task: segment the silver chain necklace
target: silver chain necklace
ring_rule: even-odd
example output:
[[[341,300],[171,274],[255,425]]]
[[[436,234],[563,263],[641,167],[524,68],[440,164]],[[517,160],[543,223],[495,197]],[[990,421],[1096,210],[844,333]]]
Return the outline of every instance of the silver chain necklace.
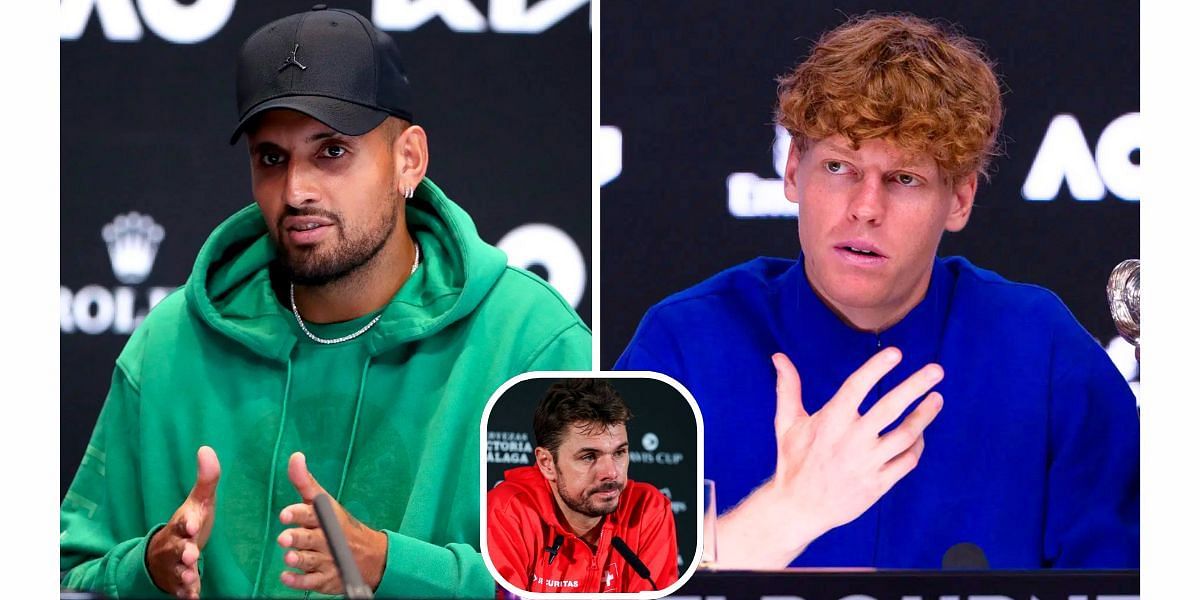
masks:
[[[289,296],[292,311],[299,326],[309,339],[315,342],[328,345],[336,344],[357,338],[372,328],[382,317],[382,311],[363,327],[356,332],[340,337],[331,339],[318,337],[307,328],[303,319],[298,310],[295,300],[295,283],[290,281]],[[413,244],[414,248],[414,260],[410,272],[410,276],[415,274],[420,262],[420,249],[414,238]]]

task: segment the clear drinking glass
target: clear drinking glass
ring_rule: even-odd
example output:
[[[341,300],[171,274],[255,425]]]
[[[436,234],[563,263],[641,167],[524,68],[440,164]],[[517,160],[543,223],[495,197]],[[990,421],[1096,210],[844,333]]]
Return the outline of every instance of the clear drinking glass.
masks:
[[[717,511],[715,487],[715,481],[708,479],[703,479],[703,487],[704,507],[703,518],[702,552],[699,568],[709,570],[716,570],[717,552],[716,527]]]

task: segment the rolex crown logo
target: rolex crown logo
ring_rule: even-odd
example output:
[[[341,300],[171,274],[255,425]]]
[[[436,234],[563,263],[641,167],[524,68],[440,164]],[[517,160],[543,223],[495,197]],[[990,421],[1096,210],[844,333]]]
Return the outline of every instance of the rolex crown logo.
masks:
[[[114,275],[122,283],[131,285],[140,283],[146,279],[152,269],[159,245],[165,235],[163,227],[155,222],[152,217],[135,212],[119,215],[102,229],[102,236],[105,241]]]

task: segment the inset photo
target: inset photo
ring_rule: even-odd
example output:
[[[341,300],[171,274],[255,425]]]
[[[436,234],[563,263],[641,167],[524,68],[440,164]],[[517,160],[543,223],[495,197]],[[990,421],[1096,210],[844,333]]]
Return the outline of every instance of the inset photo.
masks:
[[[643,598],[662,597],[678,589],[697,567],[702,514],[702,419],[693,399],[678,382],[652,373],[590,373],[591,377],[565,372],[523,374],[500,388],[484,413],[481,438],[486,467],[481,482],[486,496],[481,521],[484,560],[504,592],[529,599],[554,594],[606,594]]]

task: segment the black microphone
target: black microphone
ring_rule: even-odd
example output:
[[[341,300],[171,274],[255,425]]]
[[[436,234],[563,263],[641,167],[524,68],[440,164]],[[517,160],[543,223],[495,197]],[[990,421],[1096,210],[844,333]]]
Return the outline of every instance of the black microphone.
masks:
[[[942,565],[943,570],[986,570],[990,568],[989,563],[984,552],[980,546],[969,542],[961,542],[950,547],[943,556]]]
[[[646,566],[620,537],[614,536],[612,539],[613,546],[617,551],[633,569],[636,573],[649,582],[653,590],[658,590],[650,574],[649,570]]]
[[[372,600],[373,592],[365,583],[348,545],[343,531],[337,519],[330,497],[323,493],[316,496],[313,502],[320,525],[323,531],[344,585],[345,596],[350,600]]]
[[[549,553],[547,564],[550,565],[558,553],[564,541],[564,536],[560,534],[555,537],[552,545],[544,548],[545,551]]]

